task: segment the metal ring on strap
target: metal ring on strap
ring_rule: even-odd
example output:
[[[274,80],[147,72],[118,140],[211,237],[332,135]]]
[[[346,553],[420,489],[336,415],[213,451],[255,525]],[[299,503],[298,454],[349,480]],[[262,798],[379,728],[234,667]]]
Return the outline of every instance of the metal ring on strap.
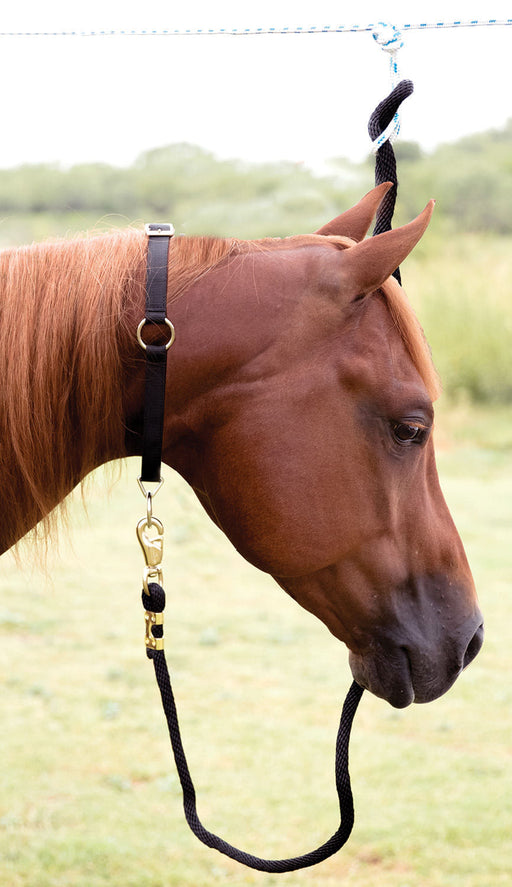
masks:
[[[165,349],[169,350],[175,339],[175,329],[171,321],[166,317],[164,320],[164,324],[169,328],[170,332],[170,337],[168,341],[165,345]],[[146,343],[142,340],[142,330],[146,323],[151,323],[144,317],[139,324],[137,328],[137,340],[140,346],[146,351],[147,347]]]

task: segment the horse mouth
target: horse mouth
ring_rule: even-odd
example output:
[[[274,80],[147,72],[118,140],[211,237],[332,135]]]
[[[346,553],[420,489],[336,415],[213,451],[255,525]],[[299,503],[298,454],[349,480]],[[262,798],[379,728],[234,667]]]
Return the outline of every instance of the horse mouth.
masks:
[[[404,648],[394,652],[392,660],[378,656],[369,657],[350,652],[349,659],[352,674],[355,681],[374,695],[385,700],[395,708],[405,708],[415,701],[416,695],[413,683],[411,663],[408,655]]]
[[[404,708],[414,702],[425,703],[433,701],[446,693],[462,672],[478,654],[483,642],[483,623],[480,624],[459,656],[449,655],[443,665],[443,658],[439,651],[430,654],[411,650],[404,646],[394,648],[392,651],[377,647],[369,653],[362,654],[350,652],[349,659],[353,676],[356,682],[376,696],[384,699],[395,708]]]

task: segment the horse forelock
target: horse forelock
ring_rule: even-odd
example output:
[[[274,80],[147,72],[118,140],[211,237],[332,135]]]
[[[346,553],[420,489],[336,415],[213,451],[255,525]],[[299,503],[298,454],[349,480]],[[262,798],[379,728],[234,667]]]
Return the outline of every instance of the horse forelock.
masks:
[[[441,388],[439,376],[433,362],[430,349],[422,328],[404,290],[392,276],[382,284],[380,290],[383,295],[393,320],[400,334],[406,348],[427,390],[429,398],[434,401],[440,396]]]

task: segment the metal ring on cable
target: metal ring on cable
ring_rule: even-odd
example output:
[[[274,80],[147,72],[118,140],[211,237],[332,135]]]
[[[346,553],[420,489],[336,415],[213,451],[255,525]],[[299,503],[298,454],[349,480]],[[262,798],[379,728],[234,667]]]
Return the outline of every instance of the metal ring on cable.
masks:
[[[137,340],[142,349],[146,351],[147,349],[147,344],[143,341],[142,336],[142,330],[145,324],[152,322],[143,317],[137,328]],[[175,339],[175,329],[171,321],[166,317],[164,321],[165,325],[169,328],[170,332],[170,337],[168,341],[165,345],[165,349],[169,350]]]

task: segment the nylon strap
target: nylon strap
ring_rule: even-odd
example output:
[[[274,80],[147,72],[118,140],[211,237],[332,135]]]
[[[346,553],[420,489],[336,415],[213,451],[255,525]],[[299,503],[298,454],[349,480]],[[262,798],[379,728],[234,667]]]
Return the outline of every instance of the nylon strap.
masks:
[[[143,431],[143,446],[141,476],[141,482],[161,482],[161,462],[168,344],[149,344],[144,344],[146,355],[146,368]],[[145,321],[149,324],[161,326],[168,323],[166,318],[167,306],[167,277],[169,244],[174,232],[172,225],[155,223],[145,226],[148,239]]]
[[[270,860],[258,857],[236,848],[204,827],[197,813],[196,794],[183,747],[174,696],[164,650],[148,650],[146,655],[153,660],[155,673],[167,722],[172,749],[182,789],[185,816],[190,829],[202,843],[246,866],[256,870],[273,873],[289,872],[315,865],[336,853],[348,841],[354,822],[354,812],[349,770],[349,745],[352,722],[364,689],[354,681],[349,690],[342,711],[336,742],[335,769],[336,787],[339,799],[340,823],[338,830],[326,842],[316,849],[303,855],[286,859]],[[165,592],[158,583],[150,583],[148,587],[150,595],[143,593],[142,600],[145,608],[154,612],[162,612],[165,606]],[[157,625],[152,629],[153,637],[162,637],[164,627]]]

